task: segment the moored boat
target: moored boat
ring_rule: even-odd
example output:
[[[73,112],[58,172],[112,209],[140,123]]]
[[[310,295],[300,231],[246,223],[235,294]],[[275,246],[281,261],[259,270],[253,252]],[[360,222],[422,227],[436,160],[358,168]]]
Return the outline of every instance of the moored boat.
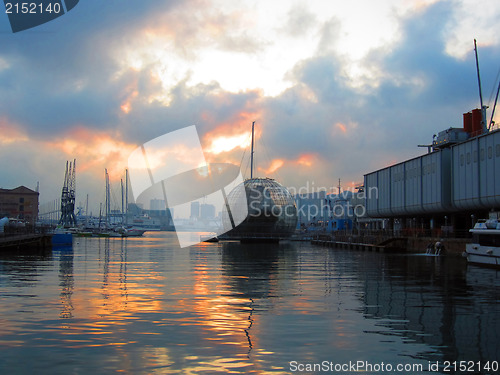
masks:
[[[122,237],[138,237],[143,235],[146,231],[145,229],[141,229],[132,227],[121,227],[114,230],[119,233],[120,233]]]
[[[466,245],[466,249],[465,256],[468,262],[481,265],[497,267],[500,267],[500,221],[497,219],[492,219],[488,220],[481,220],[476,223],[473,229],[469,229],[472,234],[472,241]]]
[[[53,246],[71,246],[72,244],[73,238],[73,234],[70,230],[62,228],[63,227],[57,227],[52,234],[52,236],[51,241]]]

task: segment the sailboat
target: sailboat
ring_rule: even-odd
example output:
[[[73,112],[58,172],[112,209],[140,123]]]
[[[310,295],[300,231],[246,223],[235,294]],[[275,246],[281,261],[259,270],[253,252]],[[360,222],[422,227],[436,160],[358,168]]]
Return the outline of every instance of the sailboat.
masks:
[[[97,236],[102,237],[136,237],[141,236],[147,231],[145,230],[136,228],[127,225],[126,220],[127,215],[124,207],[128,199],[128,185],[126,188],[125,203],[124,200],[123,181],[121,190],[122,194],[121,224],[117,225],[113,225],[110,220],[111,218],[111,206],[110,189],[109,176],[106,168],[105,171],[105,203],[104,226],[102,229],[101,224],[101,218],[99,221],[99,226],[96,232]],[[128,184],[128,171],[126,171],[126,179]]]
[[[128,225],[127,220],[128,222],[128,169],[126,169],[125,184],[125,195],[124,192],[123,179],[121,182],[121,190],[122,206],[121,210],[122,220],[122,225],[115,228],[115,232],[119,233],[123,237],[138,237],[143,235],[147,231],[144,229],[138,228]]]

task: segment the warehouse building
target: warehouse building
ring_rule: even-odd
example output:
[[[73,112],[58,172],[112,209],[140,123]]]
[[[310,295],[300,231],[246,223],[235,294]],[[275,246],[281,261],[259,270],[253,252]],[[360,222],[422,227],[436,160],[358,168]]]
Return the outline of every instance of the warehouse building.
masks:
[[[440,133],[427,154],[366,174],[364,180],[366,195],[366,213],[371,217],[392,219],[404,228],[418,232],[433,232],[438,235],[442,232],[451,232],[455,235],[464,235],[477,219],[486,218],[493,212],[500,210],[500,130],[482,132],[478,126],[481,120],[481,113],[475,110],[464,115],[464,128],[450,128]]]

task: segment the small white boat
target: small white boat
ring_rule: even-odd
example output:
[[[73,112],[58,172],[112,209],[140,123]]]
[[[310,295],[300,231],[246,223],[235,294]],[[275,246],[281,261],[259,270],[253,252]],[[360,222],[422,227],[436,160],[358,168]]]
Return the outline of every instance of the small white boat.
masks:
[[[491,219],[486,221],[482,220],[478,221],[470,231],[472,234],[472,239],[471,243],[466,244],[466,250],[464,255],[469,263],[484,265],[489,266],[500,267],[500,221],[496,219]]]
[[[124,228],[124,229],[121,233],[123,237],[138,237],[143,235],[146,231],[145,229],[133,228]]]
[[[120,234],[123,237],[138,237],[143,235],[146,231],[147,230],[131,227],[126,227],[122,226],[115,229],[115,232]]]

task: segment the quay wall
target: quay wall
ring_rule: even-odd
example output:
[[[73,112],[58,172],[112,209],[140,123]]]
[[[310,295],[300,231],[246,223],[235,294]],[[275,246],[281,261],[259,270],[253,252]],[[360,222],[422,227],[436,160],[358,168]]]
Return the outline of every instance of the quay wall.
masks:
[[[461,257],[465,250],[466,245],[469,241],[468,239],[454,238],[415,237],[399,237],[391,239],[394,241],[384,241],[384,244],[364,243],[356,242],[354,238],[353,241],[342,241],[325,238],[321,239],[315,239],[311,241],[312,244],[335,248],[366,251],[387,252],[423,253],[427,253],[427,248],[430,243],[435,244],[438,240],[444,245],[445,253],[448,256]]]
[[[51,235],[37,234],[18,234],[20,235],[2,236],[0,238],[0,251],[28,251],[32,250],[37,251],[49,249],[52,247],[51,239]]]

